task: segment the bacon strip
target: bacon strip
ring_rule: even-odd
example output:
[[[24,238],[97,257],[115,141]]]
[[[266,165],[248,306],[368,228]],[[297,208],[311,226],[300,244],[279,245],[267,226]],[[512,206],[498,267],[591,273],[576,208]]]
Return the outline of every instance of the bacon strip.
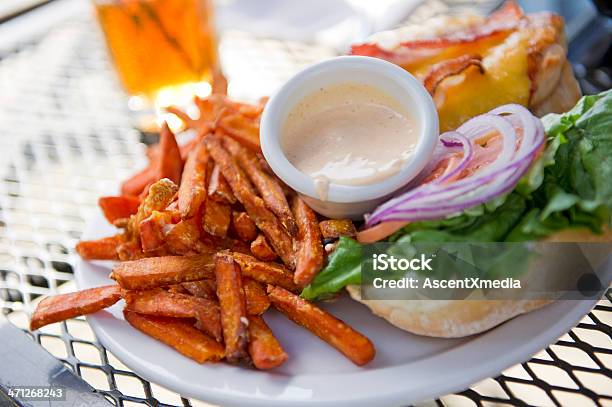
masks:
[[[58,295],[46,298],[39,303],[30,321],[30,330],[34,331],[46,325],[62,321],[79,316],[94,313],[115,304],[121,297],[122,289],[116,285],[110,285],[108,286],[98,287],[67,294]]]
[[[423,61],[440,53],[452,47],[463,46],[467,47],[479,41],[497,38],[503,39],[512,32],[519,28],[524,15],[519,6],[513,1],[507,1],[499,10],[493,13],[481,24],[457,30],[449,34],[428,38],[422,38],[400,42],[394,50],[386,50],[373,43],[369,43],[353,45],[350,54],[355,55],[362,55],[380,58],[405,67]]]
[[[464,55],[459,57],[441,62],[432,66],[429,72],[423,82],[424,86],[431,95],[433,96],[437,88],[443,80],[448,77],[460,74],[462,72],[471,66],[476,66],[479,68],[481,75],[485,73],[482,63],[482,56],[478,55]]]

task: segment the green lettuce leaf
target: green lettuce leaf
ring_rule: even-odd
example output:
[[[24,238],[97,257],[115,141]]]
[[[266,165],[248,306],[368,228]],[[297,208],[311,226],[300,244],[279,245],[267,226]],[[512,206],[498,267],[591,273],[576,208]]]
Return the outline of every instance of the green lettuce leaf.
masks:
[[[588,228],[595,234],[610,226],[612,209],[612,89],[599,94],[583,97],[573,109],[563,114],[549,114],[542,119],[547,136],[547,147],[512,192],[489,202],[437,221],[424,221],[412,223],[401,229],[389,238],[390,242],[408,243],[431,242],[482,242],[539,240],[565,228]],[[347,285],[360,283],[361,246],[352,239],[342,238],[335,252],[331,255],[328,265],[302,293],[303,298],[313,299],[329,297]]]
[[[346,286],[352,284],[360,284],[361,280],[361,271],[362,249],[360,244],[354,240],[346,237],[341,237],[334,252],[330,255],[327,266],[316,277],[314,281],[302,290],[301,297],[309,300],[329,298]]]

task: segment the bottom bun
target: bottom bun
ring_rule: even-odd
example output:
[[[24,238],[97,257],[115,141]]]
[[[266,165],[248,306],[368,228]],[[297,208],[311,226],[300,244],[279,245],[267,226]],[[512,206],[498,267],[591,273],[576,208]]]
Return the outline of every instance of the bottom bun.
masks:
[[[399,328],[415,334],[434,337],[450,338],[463,337],[486,331],[518,315],[531,311],[549,304],[553,300],[361,300],[360,286],[348,286],[347,290],[353,299],[366,305],[374,314],[383,318],[392,324]]]
[[[486,300],[482,299],[446,300],[362,300],[360,286],[348,286],[347,290],[353,299],[366,305],[376,315],[385,319],[397,327],[415,334],[434,337],[453,338],[471,335],[486,331],[518,315],[532,311],[553,302],[549,299],[535,300]],[[612,233],[608,228],[603,234],[595,235],[585,229],[572,229],[557,233],[549,237],[546,241],[567,242],[612,242]],[[609,256],[609,251],[604,255]]]

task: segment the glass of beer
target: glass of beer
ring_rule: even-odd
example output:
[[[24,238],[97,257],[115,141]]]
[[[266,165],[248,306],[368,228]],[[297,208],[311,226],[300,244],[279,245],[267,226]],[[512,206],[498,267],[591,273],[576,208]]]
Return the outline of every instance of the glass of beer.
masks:
[[[201,94],[210,93],[213,80],[219,73],[216,35],[215,35],[212,0],[94,0],[97,16],[105,36],[108,48],[120,80],[127,93],[138,101],[130,100],[130,107],[137,110],[141,107],[165,105],[176,103],[171,94],[191,92]]]

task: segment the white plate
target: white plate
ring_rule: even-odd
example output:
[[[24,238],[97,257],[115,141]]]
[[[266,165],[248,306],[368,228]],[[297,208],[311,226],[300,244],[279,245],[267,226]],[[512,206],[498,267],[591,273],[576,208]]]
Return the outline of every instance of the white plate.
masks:
[[[365,307],[347,298],[322,306],[371,338],[376,347],[378,356],[365,368],[356,367],[331,347],[274,311],[266,313],[266,319],[290,357],[287,363],[273,372],[264,372],[222,364],[198,364],[163,344],[130,327],[122,315],[122,302],[87,318],[101,343],[137,374],[183,395],[225,406],[379,406],[407,404],[462,390],[482,379],[496,375],[506,368],[529,359],[532,355],[553,342],[572,327],[594,306],[596,301],[570,301],[558,302],[537,311],[516,318],[484,334],[467,338],[450,340],[419,337],[395,328],[381,319],[373,316]],[[110,264],[106,262],[89,262],[79,261],[76,271],[76,282],[80,289],[113,283],[108,277]],[[85,235],[88,239],[110,235],[115,232],[99,215],[89,226]]]

